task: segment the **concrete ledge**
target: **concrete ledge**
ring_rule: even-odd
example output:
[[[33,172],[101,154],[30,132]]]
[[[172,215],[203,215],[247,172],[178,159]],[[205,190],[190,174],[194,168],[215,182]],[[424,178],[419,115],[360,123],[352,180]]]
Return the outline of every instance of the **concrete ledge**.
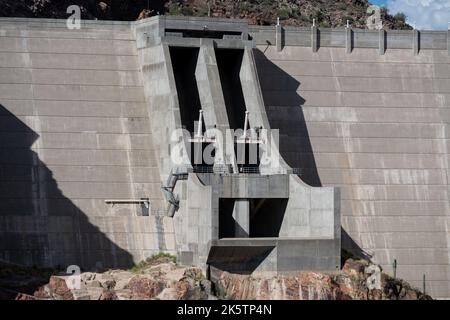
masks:
[[[30,28],[59,28],[66,29],[69,31],[81,31],[85,28],[92,29],[102,28],[111,29],[115,29],[132,30],[130,29],[134,22],[130,21],[122,21],[100,20],[81,20],[81,30],[69,30],[66,25],[67,21],[66,19],[54,19],[32,18],[18,18],[0,17],[0,29],[9,25],[13,25],[16,29],[17,27]]]
[[[340,242],[335,239],[283,239],[279,238],[267,239],[257,239],[253,238],[248,240],[238,239],[222,239],[211,243],[211,250],[208,259],[208,263],[213,270],[218,270],[227,271],[233,273],[254,274],[258,274],[270,272],[279,273],[297,273],[301,271],[336,271],[340,269]]]
[[[313,48],[328,47],[346,47],[346,29],[318,28],[317,45],[311,38],[311,29],[303,27],[260,26],[248,25],[246,20],[238,19],[169,16],[155,16],[147,19],[136,21],[81,20],[81,30],[86,29],[110,29],[127,31],[133,28],[141,28],[159,21],[162,26],[167,29],[178,29],[201,30],[206,26],[207,30],[218,31],[237,31],[250,35],[256,45],[277,45],[279,51],[285,46],[309,46],[313,43]],[[385,49],[413,49],[417,53],[416,46],[422,50],[448,50],[450,56],[450,32],[425,30],[420,32],[421,36],[417,40],[417,35],[409,30],[386,30],[386,38]],[[5,18],[0,18],[0,27],[5,28],[54,28],[67,29],[65,19]],[[380,48],[380,35],[378,30],[352,29],[353,35],[353,48]],[[226,43],[223,47],[227,47]]]
[[[448,38],[446,31],[420,31],[421,35],[419,40],[411,30],[386,30],[386,42],[385,49],[413,49],[413,43],[418,43],[420,50],[446,50]],[[348,40],[348,30],[340,28],[336,29],[330,28],[317,28],[318,35],[317,44],[313,41],[314,47],[347,47],[347,51],[350,43]],[[257,45],[278,45],[278,50],[280,50],[280,46],[276,36],[278,32],[275,26],[249,26],[249,33]],[[380,35],[379,30],[352,29],[353,35],[353,48],[379,48]],[[286,34],[283,38],[283,46],[311,46],[311,31],[304,28],[287,27],[283,28]]]
[[[324,237],[322,238],[225,238],[211,241],[211,247],[244,247],[248,246],[252,247],[257,246],[269,247],[273,246],[274,247],[281,243],[290,243],[320,241],[333,241],[336,239]]]
[[[222,175],[214,174],[208,174],[206,175],[202,175],[201,180],[208,185],[220,186],[219,193],[221,198],[243,198],[247,199],[256,198],[272,198],[285,199],[289,198],[289,175],[269,175],[247,174]]]

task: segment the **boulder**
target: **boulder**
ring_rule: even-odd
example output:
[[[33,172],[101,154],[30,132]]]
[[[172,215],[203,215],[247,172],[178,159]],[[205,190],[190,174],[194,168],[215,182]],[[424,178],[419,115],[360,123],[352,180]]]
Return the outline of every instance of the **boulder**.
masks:
[[[179,266],[171,262],[166,261],[149,265],[136,273],[120,270],[114,270],[103,273],[86,273],[81,275],[81,287],[72,289],[67,284],[69,277],[59,276],[52,276],[48,283],[34,292],[33,299],[70,300],[148,300],[152,299],[173,300],[197,300],[216,299],[249,300],[399,300],[415,300],[432,299],[400,279],[395,279],[384,273],[380,273],[380,288],[369,289],[368,280],[370,273],[366,272],[367,268],[377,269],[381,268],[366,261],[349,259],[344,265],[342,271],[330,273],[318,272],[300,272],[287,275],[268,273],[263,273],[256,275],[244,275],[218,271],[214,273],[214,289],[217,296],[213,296],[212,283],[205,277],[200,268]],[[28,299],[32,298],[25,295],[14,295],[13,298]]]
[[[86,289],[87,291],[88,296],[89,294],[90,300],[101,300],[101,298],[105,291],[102,287],[89,287]]]
[[[161,293],[165,286],[164,283],[161,282],[148,277],[138,276],[134,276],[129,282],[126,288],[131,290],[132,299],[142,300],[146,300],[154,298]]]
[[[116,292],[112,291],[104,290],[106,291],[103,291],[101,295],[100,295],[98,300],[118,300],[118,297]]]
[[[65,277],[55,276],[51,276],[49,282],[48,287],[50,294],[50,296],[58,300],[74,300],[74,297],[72,291],[68,288]]]

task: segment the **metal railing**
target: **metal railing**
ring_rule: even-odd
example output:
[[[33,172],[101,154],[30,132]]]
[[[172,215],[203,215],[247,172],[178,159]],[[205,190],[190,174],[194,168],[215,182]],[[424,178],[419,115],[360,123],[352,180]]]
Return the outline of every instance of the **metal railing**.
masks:
[[[238,167],[238,171],[239,173],[248,174],[256,174],[260,173],[260,171],[259,167]]]
[[[113,206],[117,204],[143,204],[148,209],[150,206],[150,202],[149,198],[145,198],[141,199],[107,199],[103,201],[107,204],[111,204]]]
[[[188,173],[199,173],[222,174],[231,174],[235,173],[244,174],[258,174],[262,171],[260,167],[238,166],[237,172],[234,170],[232,165],[209,166],[201,165],[195,165],[190,168],[184,168],[185,172],[183,175],[187,179]],[[301,168],[291,168],[290,170],[286,170],[280,167],[280,168],[269,171],[274,174],[279,173],[277,174],[282,174],[287,172],[293,174],[302,175],[304,170]]]
[[[190,171],[194,173],[205,173],[224,174],[233,173],[233,169],[231,165],[224,165],[208,166],[194,165]]]

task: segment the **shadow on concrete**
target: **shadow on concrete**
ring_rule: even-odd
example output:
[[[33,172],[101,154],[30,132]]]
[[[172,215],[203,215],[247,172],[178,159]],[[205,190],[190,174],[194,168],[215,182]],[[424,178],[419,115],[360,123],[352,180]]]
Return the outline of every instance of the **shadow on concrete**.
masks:
[[[108,267],[130,267],[133,262],[132,256],[126,251],[115,244],[95,226],[89,222],[88,217],[69,199],[64,196],[53,176],[52,172],[31,148],[34,143],[39,139],[39,135],[31,129],[13,114],[4,106],[0,104],[0,260],[23,266],[52,267],[65,270],[69,265],[78,265],[85,271],[99,270]]]
[[[279,235],[286,211],[288,199],[250,199],[250,238],[264,238],[279,237]]]
[[[314,187],[321,187],[322,183],[319,175],[311,142],[302,107],[307,101],[297,93],[301,83],[272,62],[259,50],[255,48],[254,53],[259,77],[268,119],[272,129],[280,129],[280,153],[289,166],[302,169],[301,179],[306,183]],[[369,260],[371,259],[371,255],[364,251],[350,236],[342,227],[341,238],[342,236],[342,248],[346,248],[354,257]],[[270,85],[274,81],[282,81],[283,85],[283,91],[276,92]],[[295,150],[302,150],[298,152],[292,152],[293,147],[289,143],[295,141]],[[318,30],[318,35],[320,38],[320,30]]]
[[[244,274],[248,275],[253,273],[267,258],[275,248],[274,246],[223,246],[219,247],[212,247],[209,254],[208,261],[209,268],[236,274]]]
[[[233,210],[235,205],[236,199],[227,199],[219,198],[219,239],[228,238],[234,238],[240,235],[248,234],[248,231],[244,230],[234,218],[233,215]]]
[[[244,128],[245,116],[245,101],[241,81],[239,76],[243,59],[243,50],[229,49],[217,49],[216,47],[215,51],[223,95],[230,129],[236,130]]]
[[[341,265],[343,266],[346,260],[350,258],[357,259],[361,259],[369,261],[371,261],[371,260],[373,256],[368,253],[361,248],[341,226],[341,247],[346,249],[342,251],[341,260]]]
[[[191,133],[195,133],[197,129],[194,128],[194,124],[199,118],[199,112],[201,108],[201,104],[195,74],[199,52],[199,48],[169,47],[178,97],[180,112],[182,126]],[[203,133],[205,128],[201,128]]]
[[[290,167],[302,169],[301,179],[306,183],[314,187],[322,187],[321,181],[317,170],[316,163],[302,107],[305,103],[305,99],[299,95],[297,91],[300,85],[298,81],[272,62],[259,50],[255,49],[254,54],[261,86],[264,101],[269,122],[272,129],[279,129],[280,135],[280,152],[283,158]],[[269,85],[275,81],[282,81],[285,90],[276,92]],[[293,148],[288,141],[295,141],[295,150],[302,150],[298,152],[292,152]],[[279,100],[274,101],[274,97]]]

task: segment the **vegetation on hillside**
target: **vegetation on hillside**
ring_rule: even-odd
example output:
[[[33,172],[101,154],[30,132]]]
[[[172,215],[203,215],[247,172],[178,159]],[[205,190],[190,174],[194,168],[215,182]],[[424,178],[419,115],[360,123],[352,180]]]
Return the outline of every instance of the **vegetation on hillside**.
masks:
[[[274,25],[278,16],[284,25],[297,26],[310,26],[314,18],[320,27],[335,27],[344,26],[349,19],[355,28],[365,28],[367,18],[371,15],[366,12],[370,4],[367,0],[339,0],[333,1],[323,0],[185,0],[59,0],[0,0],[0,16],[16,17],[68,18],[66,10],[69,5],[76,4],[81,7],[83,19],[120,20],[130,21],[144,18],[159,14],[194,16],[205,16],[248,19],[251,24],[262,25]],[[382,11],[382,18],[386,29],[412,29],[406,22],[405,14],[391,15],[384,7]]]
[[[152,266],[163,263],[176,263],[176,257],[172,255],[165,253],[159,253],[150,257],[145,260],[140,262],[131,268],[130,271],[135,273],[139,273],[151,266]]]

